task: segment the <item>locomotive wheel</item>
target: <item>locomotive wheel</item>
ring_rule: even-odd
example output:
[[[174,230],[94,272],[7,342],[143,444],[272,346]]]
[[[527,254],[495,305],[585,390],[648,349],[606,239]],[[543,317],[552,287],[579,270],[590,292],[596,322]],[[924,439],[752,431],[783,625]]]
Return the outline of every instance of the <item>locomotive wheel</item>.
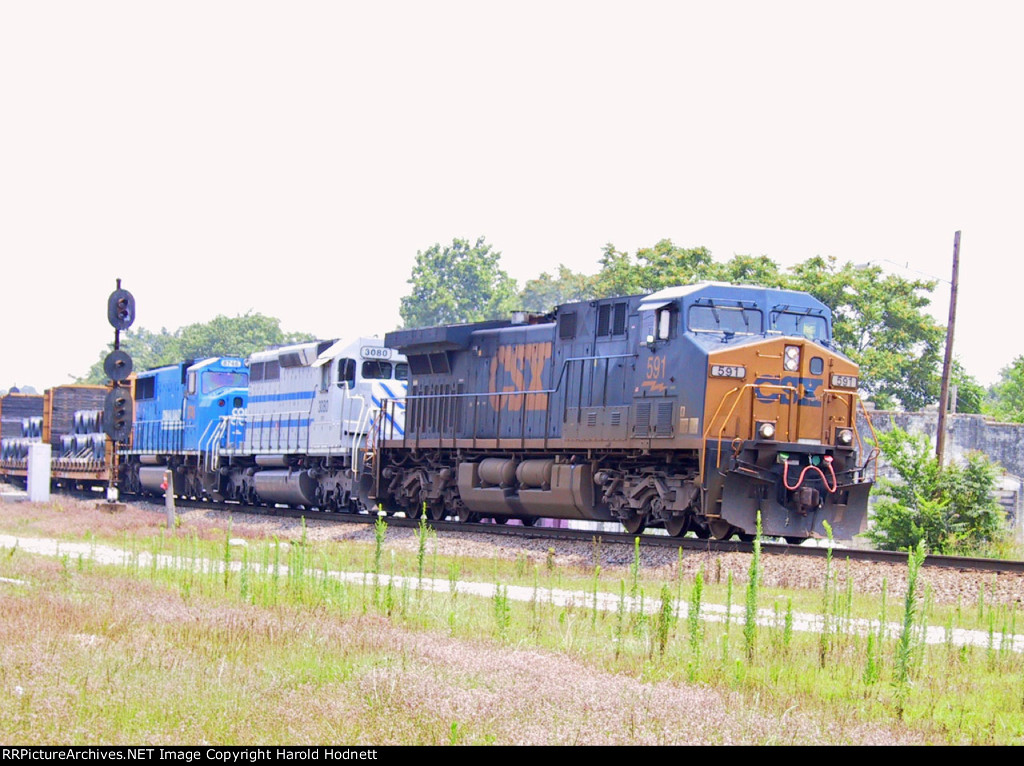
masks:
[[[696,522],[691,525],[693,530],[698,539],[707,539],[711,536],[711,532],[706,523]]]
[[[806,538],[795,536],[787,536],[783,538],[787,544],[794,545],[798,545],[804,542]]]
[[[539,517],[533,516],[518,517],[524,527],[534,527],[537,523],[539,521]]]
[[[442,521],[447,515],[447,511],[442,500],[438,500],[427,503],[427,511],[428,519],[432,521]]]
[[[670,536],[676,537],[680,537],[684,536],[690,528],[690,517],[687,513],[670,517],[665,522],[665,529]]]
[[[708,527],[711,536],[718,540],[727,540],[734,534],[735,530],[728,522],[718,519],[712,519],[708,521]]]
[[[463,506],[458,510],[458,518],[461,523],[476,523],[480,520],[479,514],[471,511]]]
[[[647,524],[647,515],[636,512],[630,512],[620,520],[627,533],[634,535],[642,533]]]
[[[405,514],[407,518],[415,520],[420,518],[423,514],[422,505],[418,504],[414,504],[405,510]]]

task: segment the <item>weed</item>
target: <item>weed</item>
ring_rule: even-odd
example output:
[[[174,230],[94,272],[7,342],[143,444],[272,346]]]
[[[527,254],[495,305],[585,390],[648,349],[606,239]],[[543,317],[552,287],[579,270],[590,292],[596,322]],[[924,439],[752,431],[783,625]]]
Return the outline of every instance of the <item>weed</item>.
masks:
[[[436,538],[436,532],[428,525],[426,520],[427,516],[425,511],[420,517],[416,531],[417,541],[417,563],[418,587],[422,588],[427,547],[428,540]]]
[[[834,584],[833,557],[833,540],[831,527],[827,521],[822,521],[828,537],[828,545],[826,553],[826,561],[822,611],[822,628],[819,637],[819,667],[825,668],[832,643],[831,633],[832,629],[831,607]]]
[[[615,658],[618,659],[622,650],[622,644],[624,636],[625,606],[625,602],[626,588],[624,580],[620,580],[620,589],[617,612],[616,628],[614,641],[615,647]]]
[[[661,591],[661,603],[656,622],[655,633],[659,654],[664,656],[671,632],[675,622],[673,602],[671,592],[667,584],[663,584]]]
[[[793,602],[790,595],[787,599],[787,606],[784,618],[783,639],[783,649],[788,657],[791,648],[793,635]]]
[[[509,629],[511,622],[511,608],[509,603],[507,586],[503,586],[499,584],[495,586],[493,599],[496,630],[499,640],[503,641],[507,640]]]
[[[631,580],[630,596],[635,600],[637,596],[639,584],[639,577],[641,569],[640,537],[634,537],[634,543],[633,560],[630,568]]]
[[[894,680],[897,717],[902,719],[909,693],[909,685],[914,646],[913,637],[919,604],[918,583],[918,574],[926,555],[923,539],[914,550],[908,551],[907,589],[905,601],[902,631],[896,647]]]
[[[743,632],[746,654],[748,663],[753,661],[756,647],[758,591],[761,577],[761,547],[762,529],[760,512],[758,511],[756,519],[756,533],[753,552],[748,573],[748,581],[746,593],[745,620]]]
[[[704,580],[704,570],[703,563],[695,576],[688,607],[688,630],[691,656],[689,677],[691,681],[700,673],[701,657],[701,649],[704,638],[703,622],[701,620],[701,608]]]

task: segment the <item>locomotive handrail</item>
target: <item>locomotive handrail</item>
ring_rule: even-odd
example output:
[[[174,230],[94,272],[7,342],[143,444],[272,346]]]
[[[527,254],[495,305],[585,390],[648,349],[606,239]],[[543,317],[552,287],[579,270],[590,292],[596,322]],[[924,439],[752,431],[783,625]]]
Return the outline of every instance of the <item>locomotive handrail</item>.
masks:
[[[197,442],[197,446],[201,455],[206,451],[204,448],[204,439],[205,441],[212,425],[215,432],[219,422],[211,419],[206,425],[203,432],[200,436]]]
[[[374,408],[370,407],[363,396],[357,394],[350,397],[351,401],[360,400],[360,413],[356,423],[356,430],[352,431],[351,448],[353,471],[355,475],[358,475],[358,469],[356,465],[355,457],[357,453],[357,442],[368,429]]]
[[[132,447],[124,452],[155,453],[165,451],[181,451],[183,446],[184,426],[184,421],[176,420],[151,419],[137,421],[133,424]]]
[[[312,395],[310,398],[307,414],[306,437],[306,447],[305,452],[309,455],[313,416],[313,406],[316,400],[316,393],[320,386],[314,386]]]
[[[501,438],[501,402],[504,397],[522,396],[525,405],[526,397],[555,394],[560,390],[570,363],[599,360],[637,358],[639,354],[633,353],[622,354],[581,356],[563,359],[560,371],[553,388],[528,390],[453,393],[406,394],[404,400],[420,401],[424,402],[433,400],[442,401],[453,399],[472,398],[476,405],[481,397],[498,399],[495,432],[497,440]],[[415,431],[414,445],[417,449],[420,445],[420,429],[415,427],[416,419],[414,416],[411,420]],[[474,419],[471,438],[476,442],[476,414],[479,408],[474,406]],[[519,439],[521,445],[525,443],[525,417],[521,424],[522,430]],[[547,413],[545,420],[544,437],[546,443],[548,436],[548,418],[551,413]],[[403,445],[407,444],[408,427],[402,438]],[[444,436],[439,429],[438,438],[439,444]],[[452,439],[455,440],[455,424],[453,423]]]
[[[716,471],[721,465],[721,441],[729,420],[742,398],[743,392],[756,386],[760,388],[773,388],[796,393],[796,388],[792,386],[786,386],[779,384],[766,383],[758,384],[749,383],[726,392],[709,422],[702,437],[706,445],[719,413],[729,398],[736,394],[736,398],[724,419],[718,433],[718,440],[719,444],[716,450]],[[702,487],[704,486],[704,460],[701,460],[700,465],[699,480]],[[792,404],[788,402],[787,407],[791,408]]]
[[[481,392],[453,393],[408,394],[403,398],[407,400],[422,400],[447,398],[490,397],[497,397],[521,395],[540,395],[558,393],[566,368],[570,362],[589,361],[604,359],[637,358],[638,354],[620,354],[616,355],[574,357],[563,360],[562,368],[554,388],[516,391]]]
[[[721,468],[721,444],[724,432],[733,413],[741,401],[743,393],[749,388],[766,388],[792,392],[796,400],[797,387],[771,383],[751,383],[731,389],[723,396],[702,437],[706,443],[722,408],[729,399],[735,395],[735,400],[724,418],[718,432],[718,447],[716,451],[716,470]],[[853,397],[860,404],[873,435],[877,439],[873,424],[858,392],[827,388],[821,390],[823,400],[827,394],[847,401],[849,417],[859,450],[863,450],[863,444],[856,425],[856,407]],[[700,465],[699,481],[702,487],[704,484],[704,460]],[[790,401],[786,405],[791,415],[794,402]],[[877,477],[877,459],[874,463],[875,474]],[[861,469],[865,469],[870,458],[864,464]],[[753,416],[749,421],[753,424]],[[741,438],[738,434],[736,438]]]

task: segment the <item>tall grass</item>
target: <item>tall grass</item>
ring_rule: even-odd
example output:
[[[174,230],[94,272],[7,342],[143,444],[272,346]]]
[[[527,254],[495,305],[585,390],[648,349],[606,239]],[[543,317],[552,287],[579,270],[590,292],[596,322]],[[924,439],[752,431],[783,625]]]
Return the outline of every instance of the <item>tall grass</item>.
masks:
[[[542,555],[520,595],[506,579],[525,575],[522,562],[478,562],[468,558],[442,558],[442,582],[426,578],[427,548],[421,542],[405,556],[392,546],[380,519],[372,543],[362,546],[310,542],[304,532],[299,540],[248,541],[238,553],[223,532],[213,541],[171,531],[163,537],[121,539],[129,555],[116,567],[70,557],[63,549],[55,567],[55,589],[73,599],[88,577],[115,577],[127,587],[139,580],[172,593],[189,609],[212,603],[277,615],[293,610],[314,620],[370,620],[423,634],[426,643],[480,641],[557,652],[594,668],[634,676],[648,683],[670,680],[720,688],[783,710],[841,710],[841,722],[899,719],[934,742],[1012,743],[1024,736],[1024,660],[1008,648],[1017,626],[1016,609],[998,606],[990,595],[967,595],[963,612],[948,609],[945,645],[926,647],[922,637],[934,605],[919,580],[920,550],[908,562],[908,588],[900,628],[887,628],[888,585],[870,606],[854,596],[848,571],[845,587],[838,584],[831,557],[825,567],[824,596],[798,592],[775,594],[774,619],[759,622],[759,600],[770,591],[762,582],[760,547],[747,572],[745,608],[732,611],[736,583],[731,571],[722,574],[716,558],[712,571],[725,585],[709,583],[703,563],[690,578],[675,570],[669,576],[642,569],[636,543],[626,576],[609,578],[599,565],[575,571]],[[973,600],[990,643],[977,648],[953,646],[953,633],[963,621],[974,626]],[[808,616],[794,613],[794,600],[826,626],[829,643],[823,653],[820,636],[794,626]],[[0,575],[13,578],[33,557],[13,550],[0,554]],[[460,585],[468,575],[494,584],[488,596],[461,595]],[[743,614],[743,646],[730,647],[731,624]],[[555,584],[573,579],[576,600],[568,604]],[[862,637],[853,633],[855,616],[871,615],[871,625]],[[234,638],[227,638],[216,650],[231,656]],[[685,632],[675,628],[685,618]]]
[[[914,651],[915,627],[917,623],[920,597],[918,591],[918,576],[926,554],[923,539],[915,549],[911,550],[908,555],[907,589],[905,598],[902,630],[896,646],[893,684],[895,688],[896,709],[898,717],[903,718],[910,689],[910,680]]]
[[[743,631],[746,657],[748,663],[753,661],[756,647],[757,630],[758,593],[761,576],[761,550],[762,528],[760,510],[756,517],[756,533],[753,552],[748,572],[748,580],[746,592],[745,613],[745,621]]]

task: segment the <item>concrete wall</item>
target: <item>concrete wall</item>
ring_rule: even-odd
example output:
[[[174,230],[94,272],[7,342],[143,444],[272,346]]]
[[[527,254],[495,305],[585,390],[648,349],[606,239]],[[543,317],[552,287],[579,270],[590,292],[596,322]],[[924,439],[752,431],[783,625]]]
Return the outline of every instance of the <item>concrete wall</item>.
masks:
[[[962,461],[968,452],[980,451],[1002,466],[1005,472],[1002,484],[1004,494],[1001,500],[1015,519],[1021,519],[1021,505],[1024,491],[1024,424],[1002,423],[975,414],[950,414],[946,421],[945,462]],[[872,423],[876,431],[889,431],[894,425],[912,434],[926,434],[934,447],[936,438],[938,418],[938,411],[920,412],[901,412],[876,410],[870,413]],[[858,428],[863,438],[869,438],[870,430],[862,414],[858,418]],[[880,460],[879,475],[890,475]]]

